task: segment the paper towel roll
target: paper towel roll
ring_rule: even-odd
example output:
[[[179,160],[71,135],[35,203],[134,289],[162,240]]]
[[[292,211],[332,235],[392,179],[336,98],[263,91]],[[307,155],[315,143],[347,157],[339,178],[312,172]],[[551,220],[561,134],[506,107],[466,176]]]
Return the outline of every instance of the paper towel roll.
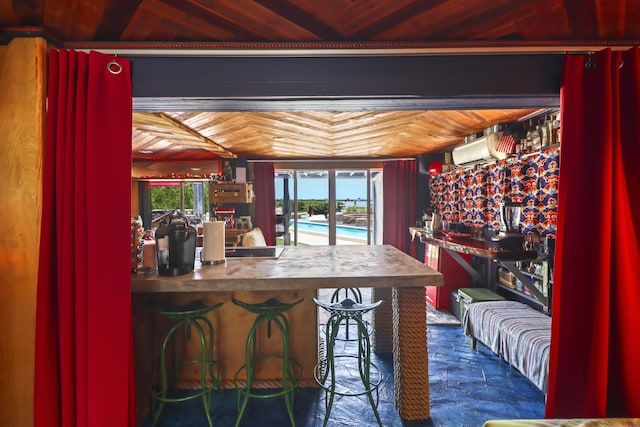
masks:
[[[157,267],[156,250],[156,245],[155,241],[151,240],[146,240],[143,242],[142,253],[142,260],[143,268],[148,268],[154,271]]]
[[[203,248],[201,254],[201,260],[205,263],[216,263],[223,262],[225,258],[225,223],[222,221],[204,222]]]

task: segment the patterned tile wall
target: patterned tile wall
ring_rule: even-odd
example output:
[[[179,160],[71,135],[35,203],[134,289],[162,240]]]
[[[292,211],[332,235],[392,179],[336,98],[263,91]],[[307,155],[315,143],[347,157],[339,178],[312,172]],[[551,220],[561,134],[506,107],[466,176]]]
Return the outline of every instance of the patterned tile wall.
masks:
[[[521,229],[523,234],[534,234],[545,237],[555,238],[558,192],[559,166],[559,146],[554,146],[532,154],[515,156],[489,164],[475,166],[468,168],[457,168],[451,171],[432,176],[429,185],[433,210],[443,213],[443,219],[455,223],[461,223],[467,226],[482,227],[486,225],[490,229],[498,231],[500,224],[500,207],[502,203],[518,203],[522,204]]]

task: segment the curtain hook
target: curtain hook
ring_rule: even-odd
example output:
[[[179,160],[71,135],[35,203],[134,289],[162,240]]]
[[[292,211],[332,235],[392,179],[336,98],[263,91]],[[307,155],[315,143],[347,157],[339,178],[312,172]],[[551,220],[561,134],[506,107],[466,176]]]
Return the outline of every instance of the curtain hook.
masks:
[[[624,65],[624,61],[625,60],[621,59],[620,58],[619,69],[622,69]]]
[[[119,64],[115,59],[108,63],[107,68],[110,73],[116,75],[120,74],[122,71],[122,66],[123,65]]]
[[[584,65],[585,69],[590,70],[594,69],[596,66],[596,62],[592,55],[592,53],[589,53],[587,59],[587,60]]]

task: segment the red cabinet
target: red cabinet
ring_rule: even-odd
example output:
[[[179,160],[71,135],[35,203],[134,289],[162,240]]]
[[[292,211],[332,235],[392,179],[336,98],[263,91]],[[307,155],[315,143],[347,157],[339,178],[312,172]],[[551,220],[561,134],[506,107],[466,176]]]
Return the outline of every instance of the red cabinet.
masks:
[[[470,276],[456,260],[444,250],[437,246],[428,244],[425,245],[425,264],[442,273],[444,283],[442,287],[426,286],[426,299],[429,304],[439,310],[445,309],[450,310],[450,295],[453,290],[460,288],[468,288],[470,285]],[[471,262],[471,255],[464,254],[459,255],[468,262]]]

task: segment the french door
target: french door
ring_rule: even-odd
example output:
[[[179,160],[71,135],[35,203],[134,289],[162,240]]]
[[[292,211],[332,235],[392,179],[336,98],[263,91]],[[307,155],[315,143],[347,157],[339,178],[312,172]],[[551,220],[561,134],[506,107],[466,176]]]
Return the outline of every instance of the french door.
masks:
[[[376,177],[381,178],[381,170],[369,168],[359,169],[336,169],[276,169],[275,188],[276,192],[277,226],[276,232],[278,244],[287,245],[325,245],[348,244],[375,244],[374,225],[377,220],[375,209],[376,199],[381,199],[380,191],[375,190]]]

